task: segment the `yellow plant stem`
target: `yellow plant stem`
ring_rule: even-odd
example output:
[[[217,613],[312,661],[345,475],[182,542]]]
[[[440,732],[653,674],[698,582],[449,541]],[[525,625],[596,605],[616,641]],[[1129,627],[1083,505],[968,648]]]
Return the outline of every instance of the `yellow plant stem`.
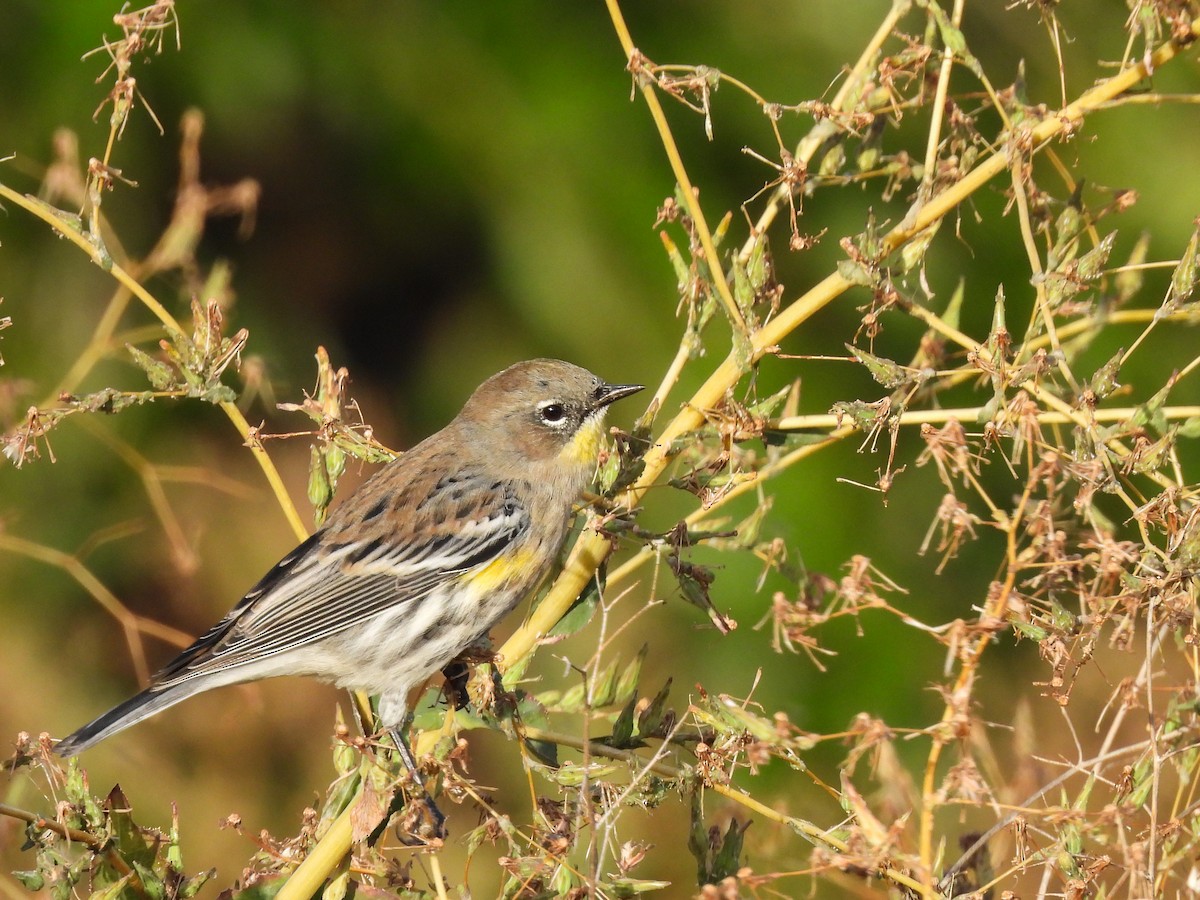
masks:
[[[0,196],[19,206],[51,226],[56,232],[74,243],[87,254],[92,261],[109,273],[134,296],[168,329],[177,332],[183,331],[178,322],[126,269],[106,258],[99,248],[78,229],[56,214],[47,204],[0,184]],[[299,541],[308,536],[308,531],[288,493],[277,470],[266,451],[255,442],[250,441],[250,427],[240,409],[230,400],[219,404],[253,454],[269,484],[281,509]]]
[[[437,854],[431,854],[429,857],[429,863],[432,877],[439,900],[448,900],[447,894],[445,888],[445,880],[442,875],[439,858]]]
[[[659,134],[700,243],[720,300],[735,330],[745,334],[747,330],[746,323],[726,281],[722,264],[700,206],[698,193],[694,188],[681,158],[655,90],[653,80],[638,70],[637,61],[640,57],[624,20],[617,0],[606,0],[608,11],[629,66]]]
[[[671,459],[671,442],[704,424],[703,410],[715,408],[745,373],[748,367],[808,318],[854,285],[836,272],[806,292],[751,337],[748,355],[733,350],[665,429],[646,455],[644,471],[627,493],[626,500],[632,507],[659,477]],[[574,601],[613,549],[609,539],[587,530],[576,540],[564,569],[537,610],[501,649],[501,665],[510,665],[530,652]],[[882,239],[883,254],[887,255],[930,227],[1007,168],[1010,147],[1002,140],[998,150],[949,188],[934,197]],[[1088,113],[1107,104],[1148,76],[1145,66],[1139,63],[1096,85],[1071,104],[1029,129],[1025,134],[1031,152],[1053,138],[1075,129]],[[350,848],[352,835],[347,813],[342,813],[280,893],[280,900],[308,900]],[[641,85],[688,203],[695,199],[689,183],[651,86]],[[632,60],[635,49],[616,0],[605,0],[627,58]],[[922,810],[921,835],[921,859],[931,866],[932,805]],[[1155,70],[1179,54],[1185,42],[1172,40],[1150,57]],[[887,872],[885,877],[919,891],[932,900],[935,896],[928,878],[922,886],[901,873]],[[722,269],[714,251],[704,247],[719,293]],[[0,194],[27,208],[33,206],[0,185]],[[688,207],[699,228],[707,229],[697,207]],[[937,752],[931,753],[926,776],[936,767]],[[736,304],[720,294],[728,312],[736,312]],[[1191,39],[1200,36],[1200,20],[1191,26]],[[95,258],[94,251],[81,237],[77,242]],[[291,888],[303,871],[305,880]],[[983,652],[983,638],[975,653]],[[959,680],[969,677],[965,669]]]
[[[854,285],[851,281],[835,271],[779,313],[779,315],[750,336],[750,359],[742,359],[736,347],[665,429],[644,457],[644,471],[627,492],[626,502],[631,509],[658,478],[670,460],[672,442],[703,424],[703,410],[714,408],[743,375],[749,366],[807,319]],[[501,648],[501,667],[510,666],[534,648],[571,605],[614,549],[610,540],[594,531],[585,531],[574,544],[565,567],[536,611]],[[1008,135],[995,152],[953,185],[931,199],[884,236],[881,243],[884,256],[892,252],[933,225],[1009,167],[1009,141],[1019,140],[1020,135]],[[1094,86],[1071,104],[1028,129],[1023,136],[1031,152],[1052,139],[1077,128],[1087,114],[1130,89],[1149,75],[1141,62]],[[931,848],[932,808],[925,808],[921,825],[921,859],[932,872]],[[1179,54],[1186,42],[1173,40],[1160,47],[1150,58],[1155,70]],[[618,12],[616,0],[606,0],[626,53],[634,48]],[[1200,20],[1191,25],[1191,39],[1200,36]],[[927,879],[924,893],[929,897],[935,896]]]
[[[756,472],[745,473],[748,477],[733,486],[709,505],[700,507],[684,517],[683,523],[690,529],[695,528],[718,512],[725,505],[748,491],[759,488],[764,481],[779,474],[810,455],[855,433],[856,428],[845,424],[824,436],[820,441],[797,448],[766,465]],[[609,591],[629,577],[644,564],[656,556],[656,548],[644,544],[636,553],[619,566],[609,571],[606,583]]]
[[[893,0],[892,6],[840,86],[829,106],[836,113],[844,113],[851,99],[856,97],[869,75],[873,73],[873,62],[883,45],[892,35],[898,22],[911,8],[912,0]],[[760,235],[765,234],[790,194],[791,186],[782,182],[771,196],[755,223],[752,231],[739,253],[739,261],[746,263]],[[806,167],[823,144],[837,133],[836,120],[833,116],[817,120],[806,136],[799,141],[793,158]]]
[[[88,345],[72,365],[52,395],[56,397],[61,393],[74,391],[76,387],[100,360],[109,349],[109,343],[132,295],[122,284],[115,292],[98,324]]]
[[[341,864],[353,841],[353,816],[355,808],[361,796],[361,787],[342,812],[318,840],[295,871],[291,874],[275,896],[277,900],[310,900],[321,888],[326,878]]]
[[[848,844],[806,820],[786,815],[731,785],[713,782],[704,786],[752,812],[807,838],[815,844],[843,853],[850,851]],[[626,762],[652,772],[666,779],[677,781],[684,777],[683,771],[661,761],[647,761],[634,751],[620,749],[594,742],[582,741],[576,736],[525,725],[522,729],[522,735],[527,738],[586,751],[592,756]],[[885,866],[880,869],[880,876],[918,891],[920,884],[906,874]]]
[[[952,409],[930,409],[908,410],[896,417],[899,425],[944,424],[953,419],[966,424],[977,422],[982,411],[980,406]],[[843,418],[833,414],[817,414],[785,417],[772,421],[768,427],[781,431],[835,428]],[[1108,409],[1094,409],[1088,416],[1091,421],[1098,423],[1111,423],[1125,421],[1137,413],[1137,407],[1123,407]],[[1077,416],[1064,411],[1042,410],[1031,417],[1040,424],[1077,424]],[[1167,420],[1181,420],[1200,416],[1200,406],[1167,406],[1159,410],[1159,414]]]
[[[941,130],[946,109],[946,102],[955,55],[952,47],[945,46],[936,86],[934,100],[931,106],[932,120],[929,130],[923,175],[920,190],[923,197],[932,193],[935,183],[937,171],[937,158],[940,145]],[[955,0],[950,23],[956,28],[960,27],[963,11],[964,0]]]
[[[149,680],[149,674],[141,636],[147,634],[181,647],[191,642],[191,636],[151,619],[137,615],[124,605],[80,559],[63,551],[28,540],[0,529],[0,551],[8,551],[59,568],[75,581],[121,625],[130,650],[139,682],[144,684]]]

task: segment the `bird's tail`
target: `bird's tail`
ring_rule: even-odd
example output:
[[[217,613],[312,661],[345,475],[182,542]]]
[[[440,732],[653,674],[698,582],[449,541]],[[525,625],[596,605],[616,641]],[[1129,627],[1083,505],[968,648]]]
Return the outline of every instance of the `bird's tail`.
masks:
[[[105,713],[60,741],[54,751],[61,757],[66,758],[76,755],[108,737],[123,730],[212,686],[199,679],[178,683],[166,688],[148,688]]]

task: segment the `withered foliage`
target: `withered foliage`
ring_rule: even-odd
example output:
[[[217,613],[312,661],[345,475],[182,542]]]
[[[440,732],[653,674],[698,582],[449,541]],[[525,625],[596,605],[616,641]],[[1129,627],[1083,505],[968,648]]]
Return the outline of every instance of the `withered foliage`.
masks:
[[[1196,470],[1200,412],[1176,399],[1200,366],[1200,355],[1140,366],[1155,335],[1196,323],[1200,223],[1183,245],[1152,261],[1148,236],[1124,236],[1119,223],[1139,195],[1073,172],[1071,141],[1087,136],[1089,115],[1138,97],[1159,104],[1198,97],[1142,94],[1155,71],[1191,57],[1200,25],[1188,0],[1135,0],[1108,25],[1127,36],[1125,59],[1030,89],[1022,64],[1002,75],[984,70],[961,26],[972,5],[895,2],[857,63],[849,60],[827,97],[777,101],[712,66],[657,64],[633,45],[616,2],[609,7],[634,89],[650,109],[681,186],[688,182],[660,101],[677,102],[701,117],[707,139],[721,140],[718,89],[760,110],[774,145],[744,148],[764,173],[711,229],[686,185],[660,203],[655,226],[676,281],[680,340],[644,417],[606,448],[568,567],[589,577],[535,641],[545,649],[590,626],[595,652],[570,651],[561,681],[525,679],[528,654],[474,648],[428,690],[412,728],[426,786],[466,822],[449,846],[421,835],[415,785],[367,727],[335,730],[334,780],[289,836],[244,833],[253,857],[221,897],[264,898],[281,889],[326,899],[446,896],[446,880],[469,886],[483,868],[501,897],[622,897],[682,889],[657,877],[656,864],[687,845],[700,897],[780,896],[847,889],[910,897],[1188,897],[1200,892],[1198,809],[1200,638],[1195,617],[1200,528]],[[278,408],[304,426],[285,432],[245,423],[237,402],[274,395],[265,364],[247,356],[248,332],[233,329],[229,268],[201,266],[195,254],[208,217],[234,214],[250,229],[259,192],[254,182],[204,188],[199,175],[200,114],[185,119],[177,200],[168,229],[142,260],[124,259],[101,211],[106,194],[134,183],[114,162],[115,147],[131,114],[148,107],[133,73],[140,56],[162,52],[179,26],[173,2],[117,13],[118,39],[105,42],[109,141],[102,155],[81,163],[76,137],[59,133],[40,196],[0,195],[53,227],[116,278],[154,325],[123,347],[131,383],[78,395],[76,387],[113,340],[103,325],[53,397],[31,403],[32,386],[0,378],[3,455],[16,466],[54,459],[51,437],[70,420],[171,399],[220,406],[270,477],[277,440],[310,442],[309,500],[320,523],[350,459],[389,460],[348,391],[349,375],[318,348],[316,389]],[[653,606],[682,599],[727,640],[738,624],[728,610],[750,611],[761,653],[795,654],[820,677],[845,644],[828,636],[890,628],[909,658],[932,656],[942,664],[936,683],[901,683],[937,703],[929,721],[888,722],[870,711],[870,685],[820,682],[862,698],[862,711],[837,733],[815,734],[755,699],[760,667],[748,659],[739,685],[643,683],[643,663],[665,640],[651,628],[636,653],[620,641]],[[31,864],[16,879],[54,896],[190,898],[212,874],[186,874],[178,829],[137,826],[119,788],[98,799],[77,763],[61,766],[47,736],[18,735],[8,767],[38,786],[46,801],[37,811],[0,807],[22,825]],[[842,444],[869,458],[875,479],[842,481],[891,505],[904,478],[927,486],[906,510],[928,578],[915,584],[888,573],[879,537],[867,526],[840,568],[811,569],[772,504],[772,479],[795,477],[816,454]],[[1003,284],[962,283],[946,297],[930,287],[931,254],[980,232],[1020,245],[1029,265]],[[519,745],[534,799],[529,822],[515,823],[504,800],[473,777],[469,732],[487,729]],[[0,549],[60,564],[120,621],[140,667],[142,634],[180,637],[130,613],[71,554],[34,546],[0,529]],[[878,203],[857,232],[828,240],[811,198],[854,186]],[[849,311],[831,357],[798,353],[789,340],[839,297]],[[782,284],[779,271],[819,247],[840,248],[840,262],[817,284]],[[167,271],[182,283],[193,322],[180,326],[144,285]],[[852,367],[860,378],[828,409],[807,409],[801,379],[838,379]],[[1034,11],[1055,57],[1065,36],[1055,2],[1010,3],[1012,19]],[[639,824],[682,797],[688,832],[648,841]],[[981,572],[977,594],[927,601],[956,564]],[[753,556],[758,581],[729,585],[722,554]],[[665,494],[688,511],[672,525],[641,518]],[[984,189],[1003,194],[994,215],[972,205]],[[816,746],[840,756],[837,766],[809,767]],[[687,400],[676,391],[685,371],[703,385]],[[1170,268],[1163,290],[1147,288],[1146,271]],[[461,875],[441,867],[460,849]],[[1071,101],[1067,85],[1096,85]],[[838,512],[813,510],[817,528]]]

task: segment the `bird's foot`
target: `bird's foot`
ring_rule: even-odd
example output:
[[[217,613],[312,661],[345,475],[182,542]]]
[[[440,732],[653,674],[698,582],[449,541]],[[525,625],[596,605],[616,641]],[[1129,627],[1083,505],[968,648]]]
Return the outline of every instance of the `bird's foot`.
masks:
[[[443,842],[446,838],[445,817],[431,797],[426,795],[420,798],[414,798],[404,806],[403,813],[396,823],[396,833],[399,840],[407,846],[420,846]]]

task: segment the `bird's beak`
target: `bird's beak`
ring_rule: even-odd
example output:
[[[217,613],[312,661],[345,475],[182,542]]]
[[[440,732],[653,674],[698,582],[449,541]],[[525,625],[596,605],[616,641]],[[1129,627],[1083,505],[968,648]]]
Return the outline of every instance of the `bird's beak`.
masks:
[[[600,409],[620,399],[638,392],[644,389],[644,385],[634,384],[602,384],[595,393],[594,409]]]

